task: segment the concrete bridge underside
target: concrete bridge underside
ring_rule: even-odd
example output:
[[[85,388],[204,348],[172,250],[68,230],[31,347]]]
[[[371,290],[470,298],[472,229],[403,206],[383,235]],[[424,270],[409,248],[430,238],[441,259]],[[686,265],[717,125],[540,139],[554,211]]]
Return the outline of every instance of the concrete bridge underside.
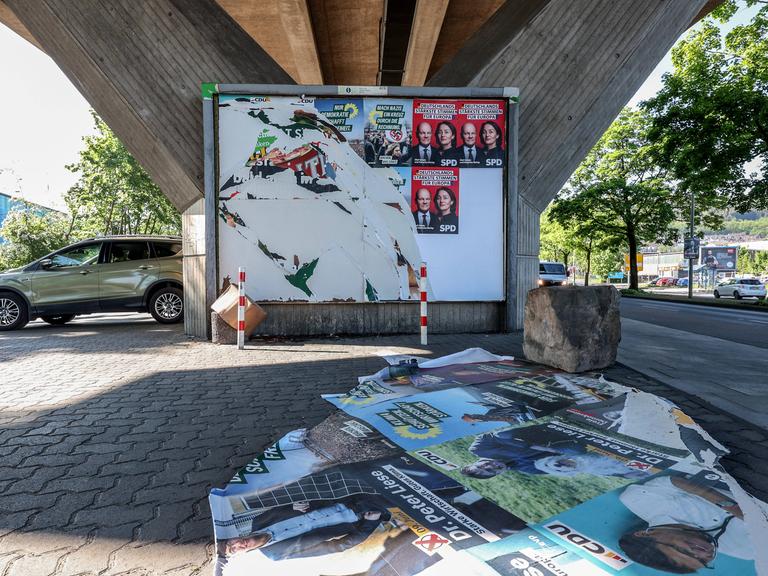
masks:
[[[685,29],[719,4],[719,0],[507,0],[417,0],[398,2],[379,0],[351,3],[345,0],[281,0],[273,2],[246,0],[78,0],[0,0],[0,20],[50,55],[184,215],[188,334],[205,335],[207,307],[204,287],[196,280],[202,277],[206,258],[200,238],[203,189],[201,82],[301,84],[473,86],[518,86],[521,90],[519,126],[519,193],[517,228],[509,244],[518,281],[515,316],[521,326],[524,296],[535,284],[538,272],[539,215],[615,117]]]

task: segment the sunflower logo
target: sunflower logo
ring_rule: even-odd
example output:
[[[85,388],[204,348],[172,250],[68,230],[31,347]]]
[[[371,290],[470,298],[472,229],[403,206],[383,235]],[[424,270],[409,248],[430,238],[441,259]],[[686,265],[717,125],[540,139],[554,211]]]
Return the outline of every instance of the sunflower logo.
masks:
[[[347,114],[347,118],[350,120],[358,116],[359,110],[356,104],[352,103],[348,103],[344,105],[344,110]]]
[[[347,396],[340,399],[340,404],[361,406],[369,404],[374,401],[374,397],[370,396],[366,398],[361,398],[354,396]]]
[[[374,108],[369,114],[369,120],[370,124],[376,126],[378,117],[382,116],[382,112],[381,111]]]
[[[400,436],[404,438],[415,439],[424,439],[433,438],[439,436],[441,432],[440,426],[435,426],[419,432],[412,432],[410,426],[405,425],[394,427],[394,431]]]

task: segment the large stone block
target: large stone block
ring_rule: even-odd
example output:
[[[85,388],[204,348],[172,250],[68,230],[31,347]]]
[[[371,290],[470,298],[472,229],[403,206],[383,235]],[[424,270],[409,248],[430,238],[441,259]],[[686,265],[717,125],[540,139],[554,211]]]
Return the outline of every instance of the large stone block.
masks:
[[[579,372],[604,368],[615,362],[621,334],[619,303],[619,292],[612,286],[563,286],[539,288],[529,291],[525,308],[524,331],[524,353],[528,360],[549,365],[570,372]]]
[[[227,324],[221,316],[214,311],[211,311],[211,330],[212,342],[216,344],[225,344],[229,345],[237,343],[237,331]]]

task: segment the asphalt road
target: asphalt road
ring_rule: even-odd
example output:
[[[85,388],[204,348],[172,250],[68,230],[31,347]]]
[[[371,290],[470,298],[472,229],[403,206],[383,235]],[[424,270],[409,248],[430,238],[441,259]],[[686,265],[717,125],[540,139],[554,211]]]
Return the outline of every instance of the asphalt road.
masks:
[[[768,313],[743,310],[735,310],[681,303],[654,301],[624,297],[621,301],[621,316],[659,326],[659,342],[664,340],[664,328],[669,328],[768,349]]]

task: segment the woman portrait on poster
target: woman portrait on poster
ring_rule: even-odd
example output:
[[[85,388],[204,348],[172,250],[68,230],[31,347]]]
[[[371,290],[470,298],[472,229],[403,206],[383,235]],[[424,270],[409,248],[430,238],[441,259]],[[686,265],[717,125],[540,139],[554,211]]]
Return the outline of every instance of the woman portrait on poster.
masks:
[[[502,133],[501,129],[497,123],[493,121],[487,121],[482,124],[480,134],[481,139],[484,146],[484,166],[489,167],[499,167],[503,166],[503,160],[505,156],[505,152],[502,146]]]
[[[456,197],[453,191],[447,187],[442,187],[437,190],[434,198],[434,202],[436,207],[437,220],[436,233],[458,233],[458,217],[456,213],[457,205]]]
[[[451,123],[447,121],[442,121],[437,124],[436,131],[436,139],[438,146],[441,160],[452,160],[456,163],[442,163],[442,165],[458,165],[458,161],[460,156],[456,148],[457,138],[457,132],[455,126]]]

